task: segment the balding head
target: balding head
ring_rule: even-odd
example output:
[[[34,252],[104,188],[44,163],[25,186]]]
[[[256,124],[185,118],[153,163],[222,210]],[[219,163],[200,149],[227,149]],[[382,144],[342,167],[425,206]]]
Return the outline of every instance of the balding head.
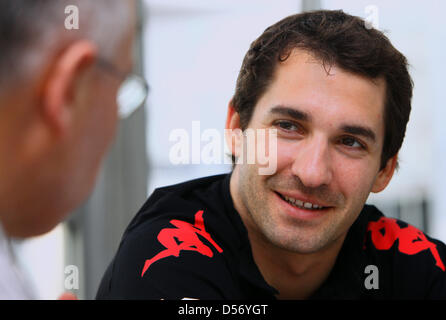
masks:
[[[0,3],[0,155],[0,222],[8,234],[20,237],[36,235],[49,231],[87,197],[93,186],[102,160],[115,133],[117,121],[117,93],[126,75],[132,71],[133,59],[132,52],[136,21],[134,0],[7,0]],[[79,29],[69,30],[65,28],[65,19],[70,15],[64,12],[67,5],[76,5],[79,13]]]
[[[16,0],[12,1],[0,1],[0,91],[15,85],[17,81],[24,82],[42,66],[46,60],[55,56],[67,45],[75,40],[86,39],[97,45],[99,51],[103,57],[111,58],[117,47],[119,41],[129,22],[133,1],[119,0]],[[65,29],[65,20],[69,17],[64,8],[75,5],[79,10],[79,28],[70,30]]]

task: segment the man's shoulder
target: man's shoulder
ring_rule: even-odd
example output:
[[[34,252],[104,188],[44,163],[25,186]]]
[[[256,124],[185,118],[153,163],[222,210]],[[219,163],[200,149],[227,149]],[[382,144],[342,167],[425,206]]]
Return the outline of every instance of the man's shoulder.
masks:
[[[205,282],[215,282],[214,276],[219,274],[223,276],[228,273],[223,256],[225,250],[221,242],[209,229],[206,223],[206,215],[204,210],[199,210],[193,216],[193,220],[186,216],[169,219],[157,219],[129,233],[122,243],[113,263],[112,280],[113,292],[126,298],[173,299],[179,299],[185,297],[195,298],[210,297],[219,298],[219,292],[210,292]]]
[[[122,243],[138,240],[153,242],[161,242],[169,233],[181,237],[185,234],[197,233],[201,237],[208,234],[220,238],[236,238],[232,234],[224,236],[228,233],[234,232],[234,213],[230,210],[231,204],[228,204],[230,196],[228,191],[229,175],[218,175],[192,180],[156,189],[131,221],[124,234]]]
[[[419,228],[398,218],[391,217],[387,217],[374,206],[367,206],[369,212],[366,225],[366,235],[364,248],[370,248],[379,252],[391,252],[392,256],[401,257],[406,257],[412,261],[419,259],[430,260],[425,258],[431,258],[433,265],[444,272],[446,271],[444,257],[446,245],[442,241],[430,237]],[[441,251],[441,257],[437,254],[437,250]]]
[[[141,270],[141,277],[143,277],[150,267],[160,261],[172,257],[178,258],[184,255],[185,251],[195,252],[211,258],[216,254],[223,252],[220,239],[216,232],[218,223],[213,215],[206,210],[197,210],[192,211],[184,210],[184,212],[168,213],[146,221],[128,233],[122,242],[119,252],[120,255],[143,256],[148,258],[144,260],[144,266]]]
[[[228,267],[228,260],[234,250],[234,231],[230,221],[225,215],[224,203],[219,203],[218,195],[213,195],[220,186],[214,187],[214,183],[226,178],[223,176],[215,176],[157,189],[137,215],[126,232],[113,262],[110,267],[108,285],[112,296],[124,298],[175,299],[184,297],[197,298],[207,297],[222,298],[230,290],[231,272]]]
[[[364,250],[371,264],[376,264],[383,282],[384,286],[394,285],[389,290],[409,296],[413,295],[417,297],[444,295],[446,298],[446,245],[439,240],[430,237],[420,229],[406,222],[396,218],[387,217],[374,206],[366,206],[368,213],[365,226]]]
[[[228,175],[217,175],[213,176],[196,179],[155,189],[132,220],[127,228],[126,233],[138,226],[147,222],[153,223],[157,220],[169,220],[176,217],[185,218],[187,219],[189,214],[200,207],[205,208],[215,208],[220,203],[224,201],[219,190],[226,179],[228,179]]]

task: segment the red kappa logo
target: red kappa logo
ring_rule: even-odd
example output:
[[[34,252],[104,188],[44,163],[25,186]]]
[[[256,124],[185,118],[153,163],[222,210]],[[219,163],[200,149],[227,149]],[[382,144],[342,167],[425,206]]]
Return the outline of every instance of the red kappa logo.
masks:
[[[441,259],[435,244],[427,239],[423,232],[416,228],[410,225],[402,229],[397,223],[396,219],[382,217],[376,222],[371,222],[368,224],[367,231],[371,231],[371,239],[377,250],[389,250],[393,245],[396,240],[398,240],[398,250],[402,253],[409,255],[413,255],[429,249],[436,262],[436,264],[441,270],[445,271],[445,266]]]
[[[205,229],[203,217],[203,210],[199,210],[195,215],[195,225],[179,220],[172,220],[169,222],[177,228],[165,228],[160,231],[157,237],[158,240],[166,249],[160,252],[152,258],[145,261],[145,264],[141,276],[142,277],[149,267],[155,262],[166,257],[171,256],[179,257],[180,251],[184,250],[195,251],[209,257],[213,257],[213,251],[199,239],[198,235],[202,236],[214,246],[217,251],[221,253],[223,251],[211,237],[211,236]]]

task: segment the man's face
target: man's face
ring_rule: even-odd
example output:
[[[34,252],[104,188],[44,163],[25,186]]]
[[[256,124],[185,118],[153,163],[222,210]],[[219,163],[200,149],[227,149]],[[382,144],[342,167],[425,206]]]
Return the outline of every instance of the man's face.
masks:
[[[55,148],[53,155],[49,157],[54,163],[48,162],[48,166],[54,174],[54,181],[43,180],[48,191],[48,199],[41,197],[40,203],[44,204],[48,203],[53,208],[46,208],[46,221],[42,221],[42,229],[51,227],[57,223],[72,210],[82,203],[90,193],[95,184],[101,163],[112,141],[116,131],[118,117],[117,110],[116,94],[123,80],[97,65],[92,65],[76,89],[71,126],[64,137],[59,142],[59,147]],[[125,74],[132,71],[133,60],[132,55],[136,16],[132,6],[130,20],[118,40],[115,51],[111,57],[106,58],[120,73]],[[102,58],[104,53],[98,51],[98,58]]]
[[[309,253],[324,249],[336,241],[341,241],[361,210],[370,192],[382,187],[377,185],[384,134],[384,114],[385,82],[381,79],[373,81],[347,72],[335,66],[331,67],[328,74],[319,60],[304,51],[295,50],[286,61],[278,65],[273,81],[265,93],[258,101],[248,127],[256,129],[277,129],[277,171],[271,175],[259,175],[257,164],[240,164],[235,167],[231,183],[234,187],[233,197],[237,208],[249,230],[277,246],[294,252]]]
[[[79,128],[77,132],[78,143],[73,143],[74,145],[85,146],[85,149],[77,151],[80,156],[86,157],[84,163],[90,163],[93,168],[89,173],[91,180],[95,179],[97,170],[105,153],[113,139],[116,131],[118,119],[117,104],[116,98],[118,90],[124,79],[116,76],[100,67],[96,67],[92,75],[91,81],[84,87],[85,99],[79,101],[81,113],[78,118]],[[133,72],[133,45],[135,30],[135,19],[134,10],[131,10],[131,19],[128,24],[117,44],[117,49],[111,58],[106,58],[113,67],[123,75]],[[78,170],[83,170],[87,172],[86,168],[77,167]]]

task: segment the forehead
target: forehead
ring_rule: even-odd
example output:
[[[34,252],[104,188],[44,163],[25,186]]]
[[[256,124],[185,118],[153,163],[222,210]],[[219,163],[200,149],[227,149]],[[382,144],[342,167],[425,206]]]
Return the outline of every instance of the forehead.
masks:
[[[340,123],[351,122],[373,127],[378,136],[384,135],[384,118],[385,80],[380,78],[376,79],[371,79],[345,71],[335,65],[331,66],[323,66],[322,62],[306,51],[297,49],[291,53],[288,59],[277,65],[272,83],[257,103],[252,119],[261,120],[262,117],[266,117],[273,108],[279,105],[295,108],[310,115],[315,122],[335,126]]]

